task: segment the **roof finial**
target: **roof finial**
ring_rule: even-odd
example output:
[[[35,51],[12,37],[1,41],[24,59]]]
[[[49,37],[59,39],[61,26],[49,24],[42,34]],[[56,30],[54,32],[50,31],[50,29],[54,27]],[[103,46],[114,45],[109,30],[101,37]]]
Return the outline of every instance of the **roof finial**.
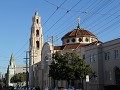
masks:
[[[14,64],[14,54],[12,52],[10,60],[10,66],[13,62]]]
[[[38,16],[38,11],[37,12],[36,10],[35,15]]]
[[[77,29],[80,29],[80,18],[78,18],[78,24]]]

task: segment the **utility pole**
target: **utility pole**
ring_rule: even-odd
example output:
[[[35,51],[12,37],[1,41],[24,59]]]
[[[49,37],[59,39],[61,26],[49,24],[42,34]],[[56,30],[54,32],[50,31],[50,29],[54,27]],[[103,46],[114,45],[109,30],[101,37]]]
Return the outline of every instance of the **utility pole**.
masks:
[[[51,37],[47,37],[51,39],[47,42],[51,42],[52,43],[53,51],[54,54],[54,42],[58,41],[56,40],[57,36],[49,36]]]
[[[53,51],[52,54],[54,54],[54,42],[58,41],[56,40],[57,36],[49,36],[51,37],[47,37],[51,39],[47,42],[51,42],[52,44]],[[54,89],[56,85],[56,82],[57,81],[53,80],[54,84]],[[55,62],[53,59],[52,60]],[[50,79],[49,78],[49,80],[50,80]],[[50,81],[49,82],[50,84]]]
[[[26,58],[23,59],[26,59],[26,84],[27,90],[28,90],[28,59],[31,59],[29,58],[28,57],[29,51],[26,51]]]

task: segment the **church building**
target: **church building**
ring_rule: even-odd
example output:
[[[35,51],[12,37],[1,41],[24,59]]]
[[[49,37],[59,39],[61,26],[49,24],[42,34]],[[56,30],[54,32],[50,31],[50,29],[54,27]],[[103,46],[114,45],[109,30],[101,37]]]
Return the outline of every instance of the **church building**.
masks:
[[[7,81],[7,86],[16,86],[16,84],[15,83],[11,83],[11,78],[16,74],[26,72],[25,66],[26,67],[25,65],[16,65],[15,62],[14,55],[13,52],[10,58],[10,60],[7,70],[7,79],[6,83]]]
[[[117,39],[106,42],[102,43],[104,42],[99,41],[98,37],[91,32],[80,27],[80,19],[78,19],[78,25],[76,25],[76,28],[70,31],[64,35],[63,36],[61,39],[62,41],[62,45],[60,46],[54,46],[52,43],[48,42],[43,43],[42,27],[41,24],[40,17],[38,14],[38,12],[37,11],[33,17],[32,22],[30,41],[30,74],[29,72],[30,78],[30,86],[40,86],[41,89],[48,87],[53,88],[53,81],[51,77],[48,77],[49,71],[49,65],[51,64],[52,60],[52,54],[57,51],[64,53],[68,52],[77,53],[81,58],[85,60],[86,64],[91,66],[94,73],[95,72],[97,76],[98,77],[91,78],[87,85],[85,80],[84,82],[84,86],[86,89],[86,85],[88,88],[88,90],[103,90],[104,86],[111,85],[115,85],[120,84],[120,40],[119,38]],[[68,88],[67,83],[64,81],[58,81],[58,86]],[[75,88],[80,88],[76,83],[74,84]]]

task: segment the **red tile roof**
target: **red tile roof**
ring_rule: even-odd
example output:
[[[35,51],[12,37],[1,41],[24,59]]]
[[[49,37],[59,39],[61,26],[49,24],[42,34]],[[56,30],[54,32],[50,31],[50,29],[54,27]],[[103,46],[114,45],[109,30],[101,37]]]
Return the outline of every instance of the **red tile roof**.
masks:
[[[85,44],[81,44],[77,43],[79,44],[69,44],[61,46],[54,46],[54,50],[64,50],[73,49],[77,49],[85,46]]]
[[[100,41],[96,41],[89,44],[79,44],[81,43],[73,44],[69,44],[61,46],[54,46],[54,50],[65,50],[76,49],[86,46],[90,46],[98,44],[102,44],[102,42]]]
[[[98,41],[94,41],[96,42],[93,42],[89,44],[85,45],[86,46],[90,46],[98,44],[102,44],[104,42]]]
[[[84,36],[96,36],[94,34],[86,30],[81,30],[75,29],[71,31],[66,34],[62,37],[62,39],[64,38],[71,37],[82,36],[86,35]]]

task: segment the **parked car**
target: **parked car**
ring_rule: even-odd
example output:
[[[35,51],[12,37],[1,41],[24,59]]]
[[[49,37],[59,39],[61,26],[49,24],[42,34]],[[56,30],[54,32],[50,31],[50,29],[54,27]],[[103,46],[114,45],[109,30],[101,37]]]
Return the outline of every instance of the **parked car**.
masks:
[[[59,90],[58,87],[56,87],[52,90]]]
[[[52,90],[64,90],[64,87],[56,87]]]
[[[71,86],[69,86],[67,90],[75,90],[75,88]]]
[[[46,87],[42,90],[49,90],[49,87]]]

